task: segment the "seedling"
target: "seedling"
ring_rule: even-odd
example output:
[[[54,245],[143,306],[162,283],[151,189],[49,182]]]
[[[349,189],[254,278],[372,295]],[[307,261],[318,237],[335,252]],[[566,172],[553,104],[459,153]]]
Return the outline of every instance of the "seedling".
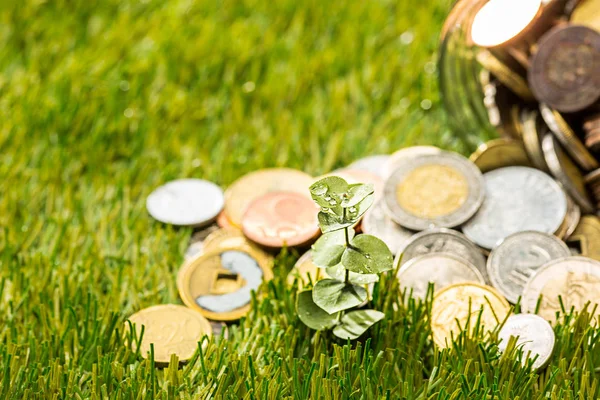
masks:
[[[368,293],[364,286],[379,281],[378,274],[393,268],[393,255],[386,244],[375,236],[364,234],[356,235],[353,227],[373,203],[374,189],[372,184],[349,184],[342,178],[333,176],[319,180],[310,187],[311,196],[321,209],[318,215],[319,224],[323,234],[312,247],[313,262],[318,266],[325,269],[330,278],[317,281],[312,290],[304,291],[298,294],[297,309],[300,320],[309,327],[316,330],[326,330],[333,329],[333,335],[343,339],[356,339],[374,324],[384,318],[385,314],[377,310],[367,309],[348,311],[361,305],[367,300]]]

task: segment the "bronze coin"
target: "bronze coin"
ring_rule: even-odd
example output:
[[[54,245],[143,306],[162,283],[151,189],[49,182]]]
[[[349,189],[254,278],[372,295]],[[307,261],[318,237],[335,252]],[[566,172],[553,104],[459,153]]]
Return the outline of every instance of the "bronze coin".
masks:
[[[287,246],[292,247],[306,244],[317,237],[320,231],[317,217],[318,209],[314,202],[301,194],[291,192],[271,192],[260,197],[250,204],[242,219],[242,229],[244,234],[253,241],[267,247],[276,248]]]
[[[552,108],[568,113],[584,110],[597,102],[600,96],[600,33],[584,26],[572,25],[556,27],[543,36],[538,45],[538,50],[532,58],[528,76],[529,83],[534,96],[541,102],[549,104]]]

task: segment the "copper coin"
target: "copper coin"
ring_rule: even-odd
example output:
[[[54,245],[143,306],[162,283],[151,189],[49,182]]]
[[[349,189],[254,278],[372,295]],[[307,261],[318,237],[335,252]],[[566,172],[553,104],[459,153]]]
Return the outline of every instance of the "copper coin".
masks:
[[[597,102],[600,97],[600,46],[600,33],[584,26],[572,25],[556,27],[542,37],[538,46],[538,50],[531,60],[531,67],[528,74],[528,78],[532,92],[539,101],[545,103],[562,112],[575,112],[583,110]]]
[[[279,248],[285,246],[293,247],[306,244],[318,236],[320,232],[317,219],[318,209],[313,201],[302,195],[292,192],[271,192],[260,197],[250,204],[242,219],[242,230],[247,237],[255,242],[268,247]]]

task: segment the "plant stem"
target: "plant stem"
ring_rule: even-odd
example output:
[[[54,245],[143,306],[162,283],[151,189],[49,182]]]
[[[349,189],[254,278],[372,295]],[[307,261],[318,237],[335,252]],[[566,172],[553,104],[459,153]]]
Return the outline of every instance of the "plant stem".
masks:
[[[345,227],[347,228],[344,228],[345,237],[345,241],[346,247],[350,247],[349,234],[349,227]],[[343,281],[347,284],[349,281],[349,271],[347,268],[345,271],[345,281]],[[346,216],[346,208],[343,208],[343,219],[345,222]]]

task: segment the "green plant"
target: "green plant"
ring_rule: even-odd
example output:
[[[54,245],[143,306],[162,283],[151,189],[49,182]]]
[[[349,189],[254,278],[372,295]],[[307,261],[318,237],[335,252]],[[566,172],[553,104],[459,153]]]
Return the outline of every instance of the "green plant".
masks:
[[[318,280],[312,289],[298,293],[297,310],[300,320],[309,327],[316,330],[333,329],[333,335],[343,339],[356,339],[374,324],[382,319],[386,314],[372,309],[347,311],[360,305],[367,300],[368,294],[364,286],[378,281],[378,273],[392,269],[393,256],[386,243],[371,235],[363,234],[355,236],[354,226],[373,203],[374,191],[373,184],[348,184],[344,179],[333,176],[319,180],[310,187],[311,196],[321,209],[318,215],[319,225],[324,235],[312,246],[313,261],[318,267],[326,268],[329,279]]]

